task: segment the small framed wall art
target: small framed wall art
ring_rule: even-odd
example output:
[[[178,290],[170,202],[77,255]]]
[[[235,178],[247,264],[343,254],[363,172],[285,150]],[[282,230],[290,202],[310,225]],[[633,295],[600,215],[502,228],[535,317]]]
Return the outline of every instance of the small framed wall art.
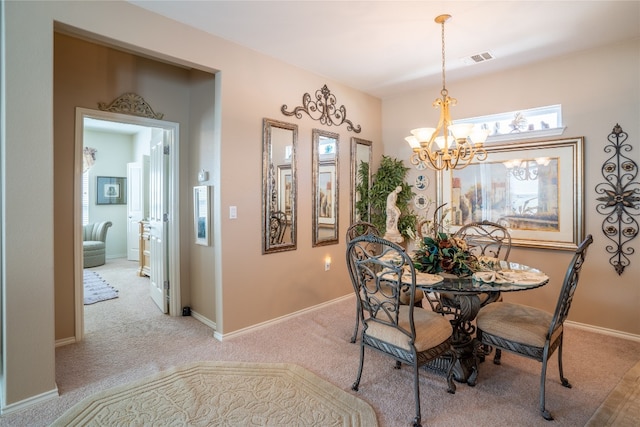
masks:
[[[97,185],[96,200],[96,204],[100,205],[121,204],[126,204],[127,200],[126,193],[126,178],[122,177],[104,177],[98,176],[96,179]]]

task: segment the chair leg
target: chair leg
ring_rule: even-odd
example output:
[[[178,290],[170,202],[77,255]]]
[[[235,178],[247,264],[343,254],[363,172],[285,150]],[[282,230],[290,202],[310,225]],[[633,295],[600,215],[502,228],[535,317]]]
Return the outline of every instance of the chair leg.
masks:
[[[421,427],[421,419],[420,402],[419,379],[418,367],[417,363],[413,363],[414,383],[414,391],[416,411],[416,415],[412,423],[413,427]]]
[[[553,417],[549,411],[545,407],[545,393],[546,373],[548,357],[547,353],[548,349],[545,349],[545,352],[543,356],[542,365],[541,375],[540,386],[539,407],[541,412],[542,417],[547,420],[553,420]]]
[[[495,353],[493,361],[494,364],[499,365],[501,364],[501,349],[496,348],[495,351]]]
[[[359,368],[356,380],[353,384],[351,388],[355,391],[358,391],[359,385],[361,378],[363,369],[364,357],[364,345],[365,344],[361,343],[360,352],[360,359]]]
[[[560,342],[558,350],[558,358],[559,374],[561,382],[562,385],[567,388],[572,388],[572,386],[565,376],[564,378],[562,361],[563,339],[563,336],[560,337]]]

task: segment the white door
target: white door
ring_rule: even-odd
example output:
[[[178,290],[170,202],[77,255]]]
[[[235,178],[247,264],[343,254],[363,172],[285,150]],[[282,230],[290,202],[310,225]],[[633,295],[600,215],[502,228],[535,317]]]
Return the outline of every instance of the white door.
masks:
[[[166,239],[168,227],[167,191],[168,173],[168,154],[165,154],[165,147],[170,148],[171,132],[163,129],[153,129],[152,133],[150,163],[149,197],[149,216],[150,238],[149,242],[150,260],[150,296],[163,313],[168,313],[168,295],[167,248]]]
[[[128,197],[127,204],[127,259],[131,261],[139,261],[139,223],[143,218],[144,197],[145,197],[143,185],[144,181],[143,176],[143,168],[141,162],[127,163],[127,193]]]

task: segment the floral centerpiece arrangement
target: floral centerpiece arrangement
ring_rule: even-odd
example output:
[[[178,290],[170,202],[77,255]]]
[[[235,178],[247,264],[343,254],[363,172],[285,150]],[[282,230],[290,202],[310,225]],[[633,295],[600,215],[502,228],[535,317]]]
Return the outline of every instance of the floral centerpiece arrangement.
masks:
[[[418,271],[432,274],[445,273],[461,277],[472,275],[478,268],[478,261],[475,256],[469,252],[466,242],[462,239],[453,236],[443,232],[436,232],[434,237],[426,236],[419,242],[418,247],[413,256],[413,260],[414,266]]]

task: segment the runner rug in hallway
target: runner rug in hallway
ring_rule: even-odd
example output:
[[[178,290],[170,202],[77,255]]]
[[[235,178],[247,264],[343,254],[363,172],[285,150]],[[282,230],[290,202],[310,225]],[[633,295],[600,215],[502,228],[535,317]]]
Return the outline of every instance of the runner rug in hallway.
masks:
[[[636,365],[627,372],[620,382],[598,409],[586,425],[585,427],[605,427],[609,426],[622,427],[635,427],[639,425],[640,421],[640,361]]]
[[[78,426],[88,424],[99,426],[134,425],[172,426],[181,425],[201,426],[216,425],[341,426],[377,426],[376,415],[369,404],[297,365],[280,363],[257,363],[206,361],[171,369],[133,383],[104,391],[83,400],[71,408],[54,422],[52,426]]]
[[[84,305],[88,305],[107,300],[118,298],[118,291],[108,284],[97,272],[88,270],[83,270],[84,276],[83,282],[84,284]]]

